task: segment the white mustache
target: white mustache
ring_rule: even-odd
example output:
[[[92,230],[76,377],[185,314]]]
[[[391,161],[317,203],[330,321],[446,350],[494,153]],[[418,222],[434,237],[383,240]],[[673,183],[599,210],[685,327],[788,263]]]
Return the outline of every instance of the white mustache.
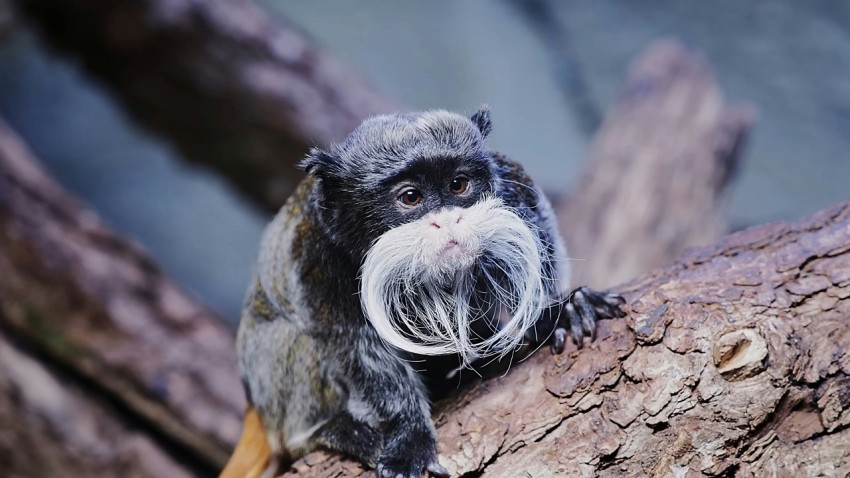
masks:
[[[534,226],[525,222],[499,199],[488,196],[469,208],[440,211],[385,232],[368,251],[361,270],[361,304],[367,318],[383,340],[396,348],[421,355],[460,354],[466,363],[484,356],[509,352],[521,343],[525,332],[538,318],[547,304],[545,281],[553,279],[543,276],[543,246]],[[509,318],[501,323],[490,323],[493,334],[485,337],[477,337],[470,327],[473,321],[487,317],[472,303],[483,280],[490,301]],[[451,232],[443,231],[438,234],[450,234],[461,252],[446,260],[446,235],[439,241],[430,236],[434,221],[445,220],[448,213],[459,219]],[[459,224],[460,214],[464,225]]]

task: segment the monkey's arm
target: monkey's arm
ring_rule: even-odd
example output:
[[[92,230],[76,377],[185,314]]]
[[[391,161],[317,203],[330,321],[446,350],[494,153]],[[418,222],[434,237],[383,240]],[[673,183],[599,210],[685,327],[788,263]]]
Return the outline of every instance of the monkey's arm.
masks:
[[[621,307],[625,301],[616,294],[596,291],[583,286],[570,290],[569,268],[567,262],[566,249],[560,236],[552,207],[542,192],[534,184],[521,165],[496,152],[494,157],[502,179],[499,195],[537,227],[542,243],[546,246],[543,262],[546,276],[556,278],[552,283],[550,292],[553,302],[526,335],[529,340],[537,343],[548,342],[556,354],[563,351],[568,329],[576,344],[580,347],[584,336],[594,337],[597,320],[624,316]]]
[[[370,328],[364,326],[357,340],[356,353],[352,354],[351,371],[356,388],[352,389],[352,396],[349,409],[356,419],[375,423],[383,436],[383,450],[377,464],[376,471],[378,477],[421,477],[428,471],[437,476],[448,477],[448,472],[437,461],[436,435],[430,416],[430,409],[422,383],[410,364],[402,360],[388,349]]]

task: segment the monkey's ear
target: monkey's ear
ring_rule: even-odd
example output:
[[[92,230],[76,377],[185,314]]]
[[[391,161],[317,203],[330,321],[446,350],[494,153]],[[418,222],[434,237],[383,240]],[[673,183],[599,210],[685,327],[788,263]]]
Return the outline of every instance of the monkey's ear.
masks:
[[[482,105],[477,112],[472,115],[470,119],[477,126],[483,137],[487,137],[492,129],[491,112],[489,106],[485,105]]]
[[[306,158],[300,162],[299,166],[308,174],[320,177],[327,173],[330,168],[335,164],[336,160],[334,156],[327,152],[318,148],[312,148]]]

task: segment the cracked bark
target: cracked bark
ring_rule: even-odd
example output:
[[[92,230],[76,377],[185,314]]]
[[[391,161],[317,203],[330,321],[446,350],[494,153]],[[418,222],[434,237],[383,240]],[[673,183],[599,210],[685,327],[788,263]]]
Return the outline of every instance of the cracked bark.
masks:
[[[572,343],[560,357],[540,352],[505,376],[481,383],[460,397],[438,404],[435,416],[441,462],[456,476],[845,476],[850,474],[850,242],[850,201],[821,212],[802,222],[769,224],[727,236],[711,246],[689,249],[674,263],[617,288],[627,299],[628,316],[623,320],[602,322],[597,341],[578,351]],[[293,466],[305,476],[357,476],[365,472],[359,465],[325,453],[312,453]]]

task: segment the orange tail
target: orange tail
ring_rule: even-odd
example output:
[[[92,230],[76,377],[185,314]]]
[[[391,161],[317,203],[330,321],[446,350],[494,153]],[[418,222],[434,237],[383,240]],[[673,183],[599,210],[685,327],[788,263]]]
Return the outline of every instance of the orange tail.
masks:
[[[249,406],[245,414],[242,435],[234,452],[218,478],[259,478],[268,467],[271,460],[271,453],[266,434],[259,417],[255,410]]]

